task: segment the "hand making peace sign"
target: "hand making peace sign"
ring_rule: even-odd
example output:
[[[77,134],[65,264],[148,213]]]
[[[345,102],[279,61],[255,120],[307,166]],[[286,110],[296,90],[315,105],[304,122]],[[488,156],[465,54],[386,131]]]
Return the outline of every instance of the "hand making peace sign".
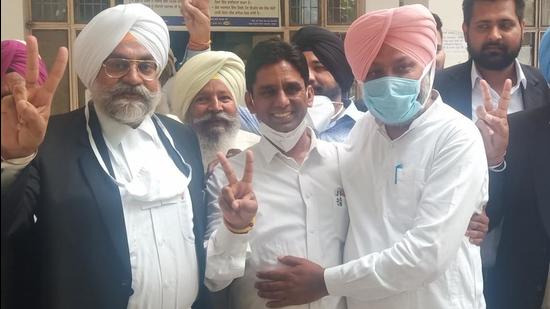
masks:
[[[477,108],[476,112],[478,117],[476,124],[482,135],[485,147],[487,159],[489,166],[494,166],[500,164],[504,159],[508,145],[509,131],[507,116],[508,107],[511,99],[511,91],[512,83],[510,79],[506,79],[497,107],[494,109],[488,83],[484,80],[480,81],[483,97],[484,105]]]
[[[60,47],[54,65],[46,81],[42,86],[38,86],[39,66],[38,42],[34,36],[28,36],[26,40],[27,52],[27,61],[25,78],[16,80],[8,86],[11,94],[3,97],[1,103],[1,148],[2,158],[7,159],[26,157],[36,152],[44,138],[50,114],[53,96],[64,73],[68,58],[68,50],[64,47]]]
[[[246,161],[242,179],[238,180],[234,170],[223,153],[219,152],[216,156],[220,162],[229,184],[223,188],[219,200],[219,204],[222,211],[224,220],[227,227],[233,231],[243,230],[253,225],[253,221],[257,211],[257,202],[252,188],[253,168],[253,153],[249,149],[246,153]]]

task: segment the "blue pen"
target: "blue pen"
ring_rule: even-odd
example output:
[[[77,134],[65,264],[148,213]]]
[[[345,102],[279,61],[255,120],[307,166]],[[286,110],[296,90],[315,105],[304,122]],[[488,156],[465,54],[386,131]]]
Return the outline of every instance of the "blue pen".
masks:
[[[394,184],[397,184],[397,176],[398,170],[403,168],[403,165],[400,163],[396,165],[395,168],[394,180]]]

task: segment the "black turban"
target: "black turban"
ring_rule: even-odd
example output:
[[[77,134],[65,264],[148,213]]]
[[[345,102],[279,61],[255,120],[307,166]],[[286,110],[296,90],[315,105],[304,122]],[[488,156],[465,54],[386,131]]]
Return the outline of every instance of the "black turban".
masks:
[[[296,45],[301,51],[312,51],[322,64],[327,68],[341,88],[343,100],[346,100],[354,80],[354,76],[345,56],[344,49],[344,42],[334,33],[326,29],[314,26],[305,26],[295,33],[292,39],[292,43]]]

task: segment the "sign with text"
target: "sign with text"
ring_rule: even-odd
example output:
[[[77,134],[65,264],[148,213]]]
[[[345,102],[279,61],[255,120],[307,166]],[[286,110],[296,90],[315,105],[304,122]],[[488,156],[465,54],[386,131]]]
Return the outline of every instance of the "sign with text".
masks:
[[[210,0],[211,26],[259,27],[280,27],[280,0]],[[185,25],[185,21],[181,15],[180,10],[181,0],[153,0],[149,1],[129,0],[125,0],[124,3],[141,3],[149,7],[163,17],[167,25],[176,26]]]

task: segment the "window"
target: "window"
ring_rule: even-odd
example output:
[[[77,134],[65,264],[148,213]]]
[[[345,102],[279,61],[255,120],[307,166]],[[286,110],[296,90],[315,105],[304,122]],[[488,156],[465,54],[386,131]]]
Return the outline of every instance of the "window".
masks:
[[[525,25],[524,36],[521,49],[518,58],[522,63],[531,65],[538,66],[538,57],[539,59],[538,51],[542,34],[547,30],[550,23],[550,0],[527,0],[526,2],[524,20],[525,18]]]
[[[328,0],[327,24],[350,24],[356,19],[357,13],[357,6],[355,0]]]
[[[35,0],[30,2],[33,4],[31,5],[32,19],[34,21],[57,21],[61,22],[63,21],[67,21],[67,4],[66,0]]]
[[[290,16],[290,25],[306,25],[319,24],[319,0],[289,0]]]
[[[88,22],[96,15],[103,10],[109,7],[109,1],[107,0],[100,1],[80,0],[74,0],[74,17],[75,23],[80,23],[84,24]]]

